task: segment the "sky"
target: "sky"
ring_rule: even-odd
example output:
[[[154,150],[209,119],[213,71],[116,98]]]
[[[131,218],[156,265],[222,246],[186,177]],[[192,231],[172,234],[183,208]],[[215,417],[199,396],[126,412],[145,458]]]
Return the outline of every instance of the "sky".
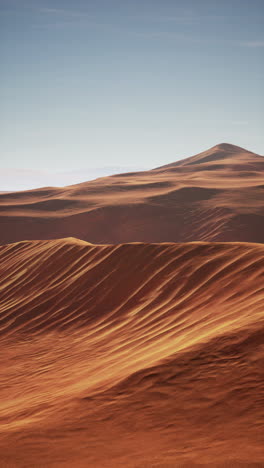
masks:
[[[83,173],[86,178],[89,170],[100,171],[117,167],[151,168],[193,155],[222,142],[233,143],[260,154],[264,154],[264,102],[264,0],[102,0],[0,0],[0,167],[3,179],[12,178],[12,173],[25,174],[33,181],[36,174],[47,174],[72,173]],[[0,180],[0,191],[4,189]]]

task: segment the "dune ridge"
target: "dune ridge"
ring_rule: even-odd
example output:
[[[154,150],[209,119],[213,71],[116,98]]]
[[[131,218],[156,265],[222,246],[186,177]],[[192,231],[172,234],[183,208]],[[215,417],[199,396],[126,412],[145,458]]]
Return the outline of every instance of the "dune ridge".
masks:
[[[116,244],[132,242],[189,242],[193,241],[216,242],[229,242],[234,241],[264,243],[264,158],[237,146],[224,143],[216,146],[197,155],[148,171],[114,175],[76,185],[59,188],[50,187],[22,192],[0,194],[0,244],[26,240],[76,237],[97,244]]]
[[[0,246],[0,331],[3,350],[1,368],[1,421],[0,450],[4,466],[66,466],[122,467],[219,466],[259,466],[264,463],[263,450],[263,325],[264,245],[251,243],[208,243],[204,242],[149,244],[95,245],[73,238],[41,241],[26,241]]]

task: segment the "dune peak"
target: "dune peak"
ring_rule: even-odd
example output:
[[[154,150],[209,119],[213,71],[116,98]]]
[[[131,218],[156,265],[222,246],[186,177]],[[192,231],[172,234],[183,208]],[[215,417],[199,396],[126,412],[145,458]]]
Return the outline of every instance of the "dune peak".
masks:
[[[232,152],[242,152],[240,151],[247,152],[251,152],[247,150],[246,149],[236,145],[228,143],[220,143],[214,146],[210,149],[208,151],[214,150],[218,150]]]
[[[115,175],[62,188],[52,189],[38,189],[31,191],[0,194],[1,227],[0,234],[0,245],[26,240],[63,239],[65,244],[80,242],[69,238],[77,238],[95,245],[116,244],[135,242],[159,242],[214,241],[232,241],[263,242],[263,193],[264,157],[225,141],[197,154],[147,171]]]

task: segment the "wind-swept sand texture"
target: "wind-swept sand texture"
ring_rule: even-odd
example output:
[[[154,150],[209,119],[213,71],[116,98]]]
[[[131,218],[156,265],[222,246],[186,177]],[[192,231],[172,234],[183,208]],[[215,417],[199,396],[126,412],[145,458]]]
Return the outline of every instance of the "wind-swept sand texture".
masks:
[[[1,356],[1,426],[0,443],[1,467],[83,467],[138,468],[194,466],[262,467],[264,463],[263,319],[264,247],[260,244],[233,243],[137,244],[98,246],[74,239],[22,242],[0,247],[0,328],[2,349]]]
[[[226,144],[220,144],[196,156],[149,171],[121,174],[63,188],[48,188],[5,194],[0,194],[0,244],[23,240],[60,238],[73,236],[90,242],[102,244],[132,242],[164,242],[213,241],[227,241],[264,242],[264,158],[237,146]]]

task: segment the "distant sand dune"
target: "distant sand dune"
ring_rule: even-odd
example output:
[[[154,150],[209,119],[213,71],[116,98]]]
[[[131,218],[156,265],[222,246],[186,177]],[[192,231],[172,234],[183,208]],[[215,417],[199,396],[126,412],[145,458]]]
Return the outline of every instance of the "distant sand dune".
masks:
[[[208,243],[204,242],[151,244],[141,243],[118,245],[94,245],[71,238],[60,240],[21,242],[0,247],[0,328],[2,347],[0,405],[1,409],[0,448],[2,466],[95,467],[127,467],[230,466],[255,467],[264,465],[263,445],[264,441],[263,343],[264,245],[250,243]]]
[[[220,144],[198,155],[148,171],[116,175],[62,188],[45,188],[22,192],[0,194],[0,244],[26,240],[74,237],[100,244],[115,244],[131,242],[154,242],[219,241],[264,242],[264,158],[242,148],[228,144]]]

